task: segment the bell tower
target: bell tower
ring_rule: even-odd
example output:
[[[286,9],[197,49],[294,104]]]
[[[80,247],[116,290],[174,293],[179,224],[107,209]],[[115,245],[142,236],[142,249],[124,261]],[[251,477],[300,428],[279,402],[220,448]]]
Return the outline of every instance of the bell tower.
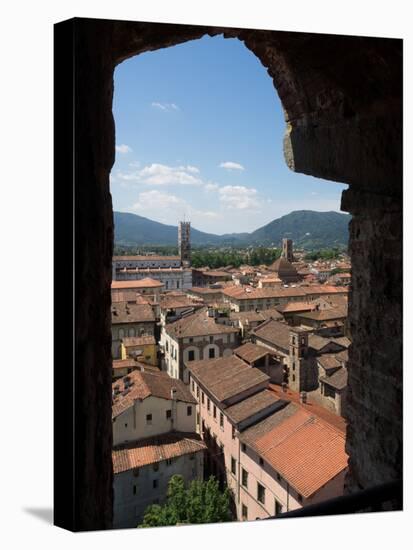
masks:
[[[178,227],[178,244],[180,260],[183,267],[190,267],[191,263],[191,253],[190,230],[190,222],[180,221]]]
[[[284,238],[282,240],[282,257],[290,262],[294,262],[293,251],[293,243],[292,239]]]
[[[294,391],[299,392],[303,390],[307,390],[306,361],[308,353],[308,333],[298,328],[290,329],[289,344],[289,387]]]

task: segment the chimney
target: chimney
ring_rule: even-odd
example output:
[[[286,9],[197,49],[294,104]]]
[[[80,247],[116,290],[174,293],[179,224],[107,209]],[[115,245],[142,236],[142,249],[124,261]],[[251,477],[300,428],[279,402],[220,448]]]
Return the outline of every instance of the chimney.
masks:
[[[300,394],[300,403],[305,404],[307,403],[307,395],[305,391],[301,391]]]

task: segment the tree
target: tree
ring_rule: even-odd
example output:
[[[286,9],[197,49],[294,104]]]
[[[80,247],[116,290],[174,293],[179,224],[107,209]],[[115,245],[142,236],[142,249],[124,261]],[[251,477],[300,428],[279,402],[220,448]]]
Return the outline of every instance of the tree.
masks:
[[[166,502],[163,506],[157,505],[151,505],[146,509],[141,527],[169,526],[183,523],[194,524],[221,522],[231,521],[232,517],[230,509],[230,493],[228,487],[224,491],[220,491],[218,482],[214,477],[210,477],[207,481],[192,481],[187,489],[182,475],[173,475],[169,482]]]

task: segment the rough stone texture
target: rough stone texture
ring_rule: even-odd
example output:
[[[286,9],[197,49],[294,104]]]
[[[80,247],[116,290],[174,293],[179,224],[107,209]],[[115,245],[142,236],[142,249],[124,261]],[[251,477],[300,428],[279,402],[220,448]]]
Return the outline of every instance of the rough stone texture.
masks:
[[[113,223],[109,176],[114,159],[115,134],[112,114],[113,72],[116,64],[133,55],[199,38],[205,34],[239,38],[261,60],[273,81],[284,107],[286,120],[285,155],[287,164],[295,171],[350,184],[352,189],[343,200],[343,209],[352,212],[350,243],[354,280],[350,303],[350,321],[354,340],[349,361],[349,411],[348,450],[351,456],[351,472],[348,482],[348,490],[398,478],[401,474],[401,257],[401,193],[402,177],[401,112],[402,44],[400,40],[332,36],[296,33],[77,19],[76,24],[76,102],[76,237],[76,319],[75,340],[76,362],[76,488],[76,525],[78,529],[110,528],[112,519],[111,409],[110,300],[111,260],[113,241]]]

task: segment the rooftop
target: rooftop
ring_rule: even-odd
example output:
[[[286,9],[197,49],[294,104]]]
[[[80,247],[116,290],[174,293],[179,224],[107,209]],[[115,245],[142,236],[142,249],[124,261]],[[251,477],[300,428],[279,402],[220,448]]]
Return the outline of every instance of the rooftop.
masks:
[[[264,340],[269,343],[281,348],[285,350],[289,350],[290,335],[290,331],[292,327],[284,323],[271,319],[269,319],[254,329],[252,332],[256,337]]]
[[[348,372],[346,367],[341,367],[329,376],[325,376],[320,378],[320,382],[321,381],[338,390],[344,389],[347,385],[348,377]]]
[[[117,303],[112,303],[111,309],[112,321],[112,325],[128,323],[149,322],[155,322],[155,315],[150,305],[146,303],[115,302]]]
[[[147,277],[142,279],[136,280],[131,280],[123,281],[113,280],[111,284],[111,289],[131,289],[154,288],[159,288],[164,286],[164,284],[158,280]]]
[[[172,256],[150,255],[136,255],[124,256],[113,256],[112,260],[115,261],[180,261],[180,256]]]
[[[270,350],[261,346],[254,344],[250,342],[247,342],[233,351],[233,353],[248,363],[252,363],[270,354]]]
[[[245,420],[266,409],[274,408],[277,403],[280,407],[287,402],[279,398],[271,391],[267,389],[265,389],[225,409],[225,413],[231,421],[237,424]]]
[[[232,333],[237,333],[238,329],[236,328],[216,323],[214,317],[210,317],[208,314],[208,308],[204,307],[194,313],[167,325],[165,329],[167,333],[178,338],[200,336],[205,336]]]
[[[133,337],[125,337],[121,339],[122,342],[125,347],[136,346],[148,345],[152,345],[156,344],[156,341],[153,335],[141,335],[143,336]]]
[[[191,403],[197,403],[190,391],[189,387],[179,380],[170,378],[166,373],[158,372],[138,371],[134,371],[126,376],[118,380],[112,384],[113,397],[112,402],[112,419],[118,416],[133,405],[135,400],[143,400],[148,397],[153,396],[169,400],[171,399],[171,390],[176,389],[176,400]],[[115,390],[119,392],[114,394]]]
[[[222,402],[260,384],[269,380],[268,376],[257,369],[253,368],[242,360],[234,355],[227,357],[223,357],[216,359],[192,361],[185,364],[191,373],[218,401]]]
[[[115,475],[132,469],[138,468],[173,458],[202,451],[207,447],[198,434],[192,433],[171,432],[161,435],[152,437],[115,448],[112,452],[113,468]]]

